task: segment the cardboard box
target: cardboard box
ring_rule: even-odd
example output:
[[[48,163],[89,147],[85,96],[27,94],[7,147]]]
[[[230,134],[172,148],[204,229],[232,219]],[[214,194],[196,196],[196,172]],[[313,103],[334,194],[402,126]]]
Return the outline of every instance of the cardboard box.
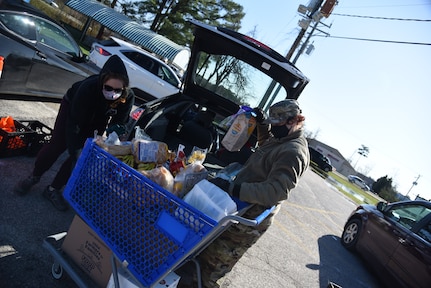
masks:
[[[137,284],[134,278],[124,270],[119,268],[117,273],[118,277],[119,286],[122,288],[137,288],[141,287],[141,286]],[[179,282],[180,278],[180,276],[173,272],[171,272],[163,279],[160,282],[153,286],[153,288],[176,288]],[[111,275],[109,282],[106,288],[115,288],[115,284],[113,275]]]
[[[70,227],[62,246],[62,250],[84,271],[101,287],[106,287],[109,281],[112,272],[111,257],[112,253],[109,248],[98,236],[79,216],[75,216]]]

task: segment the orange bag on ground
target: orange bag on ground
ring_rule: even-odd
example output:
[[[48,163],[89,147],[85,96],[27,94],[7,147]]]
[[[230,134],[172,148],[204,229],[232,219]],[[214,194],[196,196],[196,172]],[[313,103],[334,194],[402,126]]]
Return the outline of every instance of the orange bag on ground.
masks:
[[[7,117],[0,118],[0,129],[1,129],[8,133],[13,132],[17,131],[16,130],[13,118],[11,116],[7,116]],[[0,144],[1,142],[4,137],[0,135]]]
[[[14,122],[13,117],[9,116],[1,118],[0,119],[0,129],[1,129],[7,132],[15,132],[16,130]]]

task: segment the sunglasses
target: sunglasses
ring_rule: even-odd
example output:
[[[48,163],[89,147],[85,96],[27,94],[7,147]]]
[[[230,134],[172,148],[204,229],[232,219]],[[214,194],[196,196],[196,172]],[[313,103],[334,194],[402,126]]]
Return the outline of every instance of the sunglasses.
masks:
[[[107,85],[103,85],[103,88],[104,90],[109,92],[114,91],[116,93],[121,93],[123,90],[123,88],[114,88],[111,86]]]

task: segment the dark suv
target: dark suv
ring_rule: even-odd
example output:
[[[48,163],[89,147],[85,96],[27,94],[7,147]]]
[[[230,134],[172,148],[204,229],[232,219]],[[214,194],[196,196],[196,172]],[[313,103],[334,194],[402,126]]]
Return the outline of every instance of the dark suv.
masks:
[[[332,171],[333,170],[333,166],[332,166],[330,161],[328,158],[318,151],[311,147],[309,147],[311,161],[313,166],[318,168],[326,172]]]
[[[267,109],[271,103],[280,101],[287,98],[297,99],[309,80],[284,57],[264,44],[250,37],[223,27],[216,27],[192,20],[191,24],[194,29],[194,40],[191,51],[191,56],[186,73],[183,90],[176,94],[149,102],[140,107],[142,113],[131,113],[136,116],[136,124],[141,128],[154,140],[163,141],[173,150],[177,149],[179,144],[185,145],[187,150],[191,150],[195,146],[208,149],[209,155],[219,161],[220,165],[235,162],[243,163],[253,151],[256,144],[256,137],[254,133],[240,151],[230,152],[223,148],[221,139],[226,131],[220,124],[223,119],[236,113],[242,105]]]

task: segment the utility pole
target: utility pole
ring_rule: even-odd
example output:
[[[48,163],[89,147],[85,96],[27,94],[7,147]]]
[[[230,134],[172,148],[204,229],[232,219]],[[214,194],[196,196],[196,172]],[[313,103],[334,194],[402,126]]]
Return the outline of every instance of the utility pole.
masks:
[[[418,175],[415,181],[413,182],[411,187],[408,191],[406,195],[407,197],[408,195],[412,189],[412,188],[418,184],[418,182],[417,182],[421,176],[422,175]]]
[[[298,11],[300,14],[304,15],[304,19],[301,19],[298,24],[302,28],[298,35],[288,52],[285,58],[290,61],[290,60],[300,44],[302,39],[306,34],[311,22],[315,22],[310,33],[291,63],[295,64],[299,57],[307,47],[309,40],[314,32],[317,28],[318,24],[323,24],[319,21],[324,17],[327,18],[331,13],[334,7],[334,6],[338,4],[338,0],[326,0],[322,6],[323,0],[311,0],[308,6],[300,5],[299,4]],[[272,81],[266,91],[260,103],[259,102],[259,107],[264,107],[264,111],[267,111],[276,97],[281,88],[279,84],[275,91],[274,90],[277,84],[275,81]],[[271,93],[272,95],[270,100]]]

